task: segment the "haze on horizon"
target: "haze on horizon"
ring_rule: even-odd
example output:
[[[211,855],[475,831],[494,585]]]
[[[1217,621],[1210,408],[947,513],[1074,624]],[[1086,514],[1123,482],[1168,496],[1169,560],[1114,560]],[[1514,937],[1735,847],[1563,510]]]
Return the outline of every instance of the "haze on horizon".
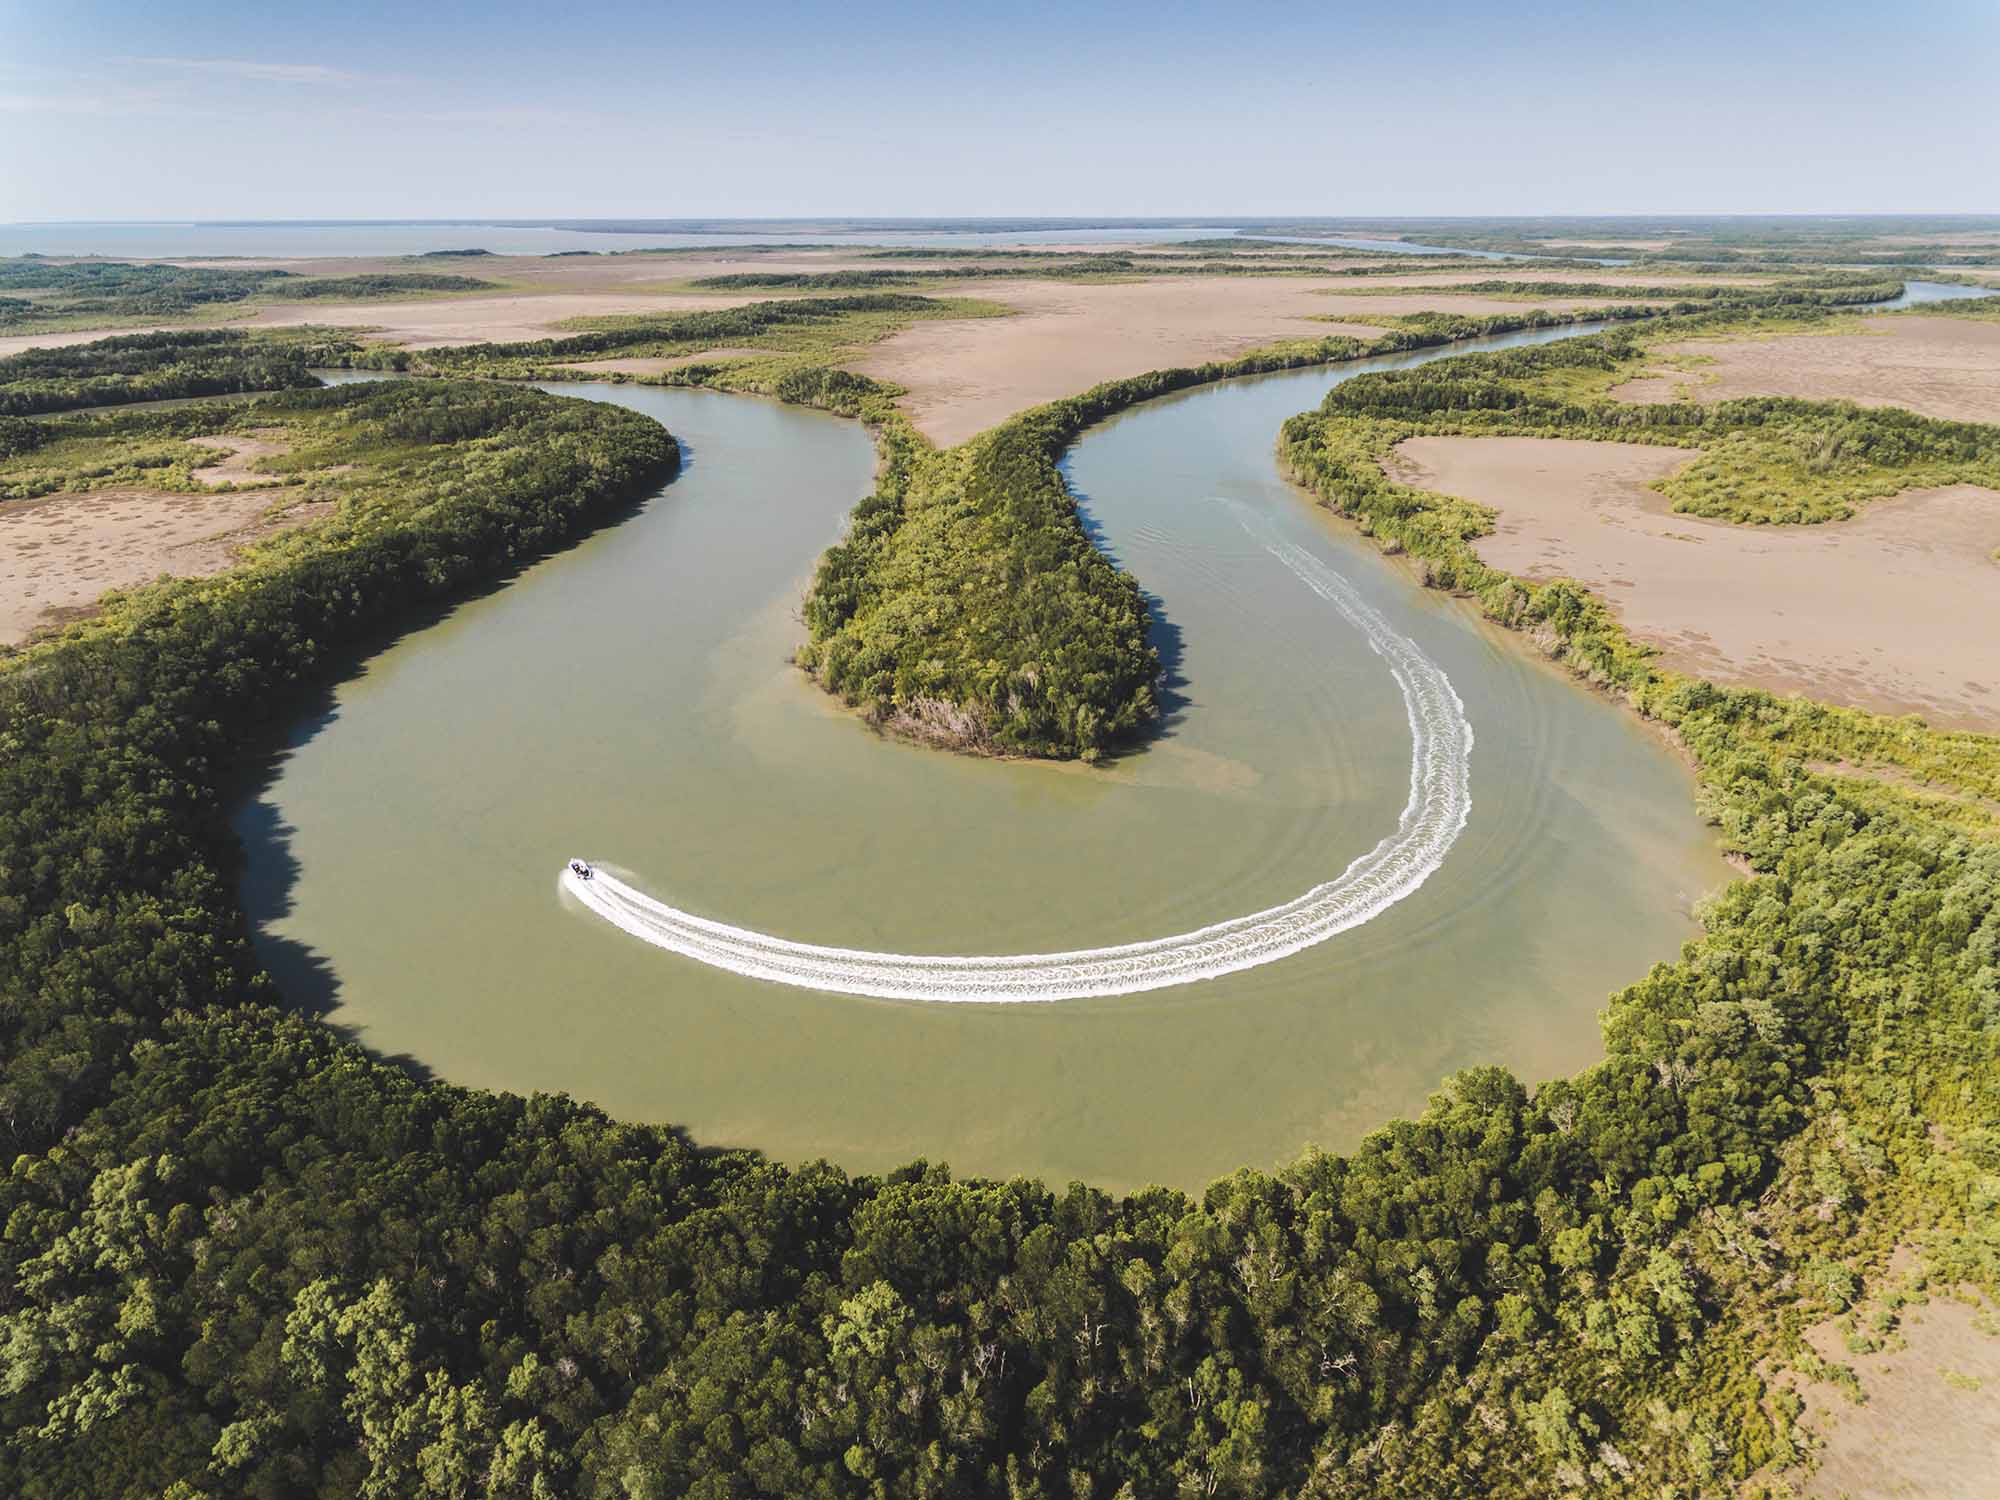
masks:
[[[1915,0],[1892,15],[1858,0],[1775,0],[1754,13],[1711,0],[1665,9],[1628,0],[1521,7],[1447,0],[1409,17],[1378,5],[1102,4],[1080,9],[1008,0],[952,17],[896,0],[724,7],[603,0],[506,15],[463,3],[286,8],[222,0],[166,8],[124,0],[86,0],[64,7],[0,0],[0,116],[6,140],[0,221],[254,218],[1112,216],[1990,212],[2000,119],[1990,108],[2000,9],[1982,0]]]

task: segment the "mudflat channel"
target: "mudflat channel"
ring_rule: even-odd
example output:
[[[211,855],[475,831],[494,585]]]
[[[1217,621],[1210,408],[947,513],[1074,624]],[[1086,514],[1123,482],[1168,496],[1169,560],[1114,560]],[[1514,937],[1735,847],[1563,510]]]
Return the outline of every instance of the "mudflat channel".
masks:
[[[244,895],[281,987],[372,1047],[468,1085],[575,1093],[622,1117],[684,1125],[698,1141],[877,1171],[921,1156],[972,1174],[1195,1188],[1239,1165],[1274,1166],[1312,1143],[1338,1149],[1423,1100],[1452,1069],[1495,1061],[1537,1080],[1599,1056],[1597,1016],[1609,994],[1694,936],[1693,903],[1731,877],[1694,810],[1690,773],[1626,713],[1573,685],[1456,602],[1435,597],[1283,482],[1272,458],[1277,427],[1341,378],[1436,353],[1226,383],[1148,404],[1090,431],[1067,467],[1099,542],[1154,595],[1169,676],[1163,734],[1105,770],[972,760],[884,741],[788,665],[810,567],[869,483],[873,454],[859,427],[818,413],[714,393],[576,383],[548,389],[647,411],[686,445],[684,472],[635,514],[369,658],[296,733],[236,820],[250,852]],[[594,858],[662,899],[702,915],[807,942],[921,954],[1044,952],[1161,937],[1279,903],[1331,877],[1393,829],[1410,791],[1410,725],[1383,659],[1263,545],[1274,534],[1333,567],[1450,675],[1475,730],[1470,823],[1424,887],[1364,926],[1269,966],[1173,990],[1053,1004],[950,1006],[829,995],[742,978],[639,943],[566,901],[556,876],[568,855]]]

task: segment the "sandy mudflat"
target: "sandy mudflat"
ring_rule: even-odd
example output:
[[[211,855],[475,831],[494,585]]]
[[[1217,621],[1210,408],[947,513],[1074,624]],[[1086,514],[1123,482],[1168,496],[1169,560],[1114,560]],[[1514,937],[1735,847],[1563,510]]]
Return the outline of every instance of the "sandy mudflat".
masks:
[[[649,294],[615,293],[557,293],[497,296],[467,295],[431,300],[283,304],[261,308],[240,326],[283,327],[309,324],[336,327],[365,327],[375,331],[372,336],[413,348],[534,340],[562,336],[558,324],[568,318],[639,314],[666,314],[726,308],[761,299],[770,294]]]
[[[273,522],[260,519],[274,496],[258,491],[210,495],[179,495],[131,488],[0,503],[0,642],[21,642],[35,626],[56,623],[84,612],[105,592],[150,582],[161,575],[200,576],[222,571],[234,562],[237,548],[249,540],[311,520],[324,508],[301,502]]]
[[[1229,357],[1284,338],[1318,338],[1344,333],[1363,338],[1379,337],[1380,328],[1312,321],[1329,313],[1326,298],[1314,292],[1327,284],[1312,278],[1242,278],[1201,276],[1100,284],[1015,281],[967,283],[963,294],[998,301],[1018,310],[1013,317],[920,323],[893,335],[847,363],[861,373],[903,385],[911,392],[902,403],[920,429],[941,445],[953,445],[1028,407],[1082,391],[1102,381]]]
[[[1549,439],[1424,437],[1400,444],[1394,465],[1398,479],[1488,503],[1500,510],[1496,534],[1474,544],[1487,562],[1531,579],[1574,577],[1605,597],[1634,635],[1663,649],[1666,665],[1714,679],[1891,713],[1918,712],[1939,726],[2000,732],[2000,562],[2000,493],[1968,485],[1912,493],[1872,504],[1851,521],[1810,527],[1743,527],[1671,513],[1664,498],[1644,486],[1690,460],[1689,449]]]
[[[1849,399],[1866,406],[1900,406],[1932,417],[2000,423],[2000,323],[1928,315],[1887,317],[1866,332],[1724,341],[1695,341],[1662,347],[1662,356],[1694,356],[1714,363],[1695,365],[1687,375],[1655,376],[1627,382],[1611,391],[1615,398],[1643,403],[1673,400],[1676,386],[1688,385],[1693,398],[1708,402],[1753,395],[1775,395],[1814,399]]]
[[[1855,1368],[1867,1400],[1858,1406],[1826,1382],[1806,1385],[1804,1422],[1825,1444],[1805,1492],[1815,1500],[1890,1500],[1894,1497],[1920,1497],[1924,1500],[1990,1500],[2000,1479],[2000,1339],[1976,1327],[1977,1310],[1965,1304],[1935,1296],[1930,1303],[1904,1309],[1897,1330],[1905,1347],[1858,1356],[1849,1350],[1839,1329],[1829,1323],[1809,1331],[1807,1340],[1824,1359]]]

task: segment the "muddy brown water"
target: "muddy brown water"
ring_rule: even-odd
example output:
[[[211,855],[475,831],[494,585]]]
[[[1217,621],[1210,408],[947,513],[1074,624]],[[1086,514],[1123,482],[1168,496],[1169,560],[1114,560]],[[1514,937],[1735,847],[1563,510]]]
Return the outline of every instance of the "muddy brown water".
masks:
[[[869,484],[874,455],[859,426],[814,412],[718,393],[582,383],[548,388],[655,415],[685,444],[685,471],[637,513],[370,658],[292,738],[269,781],[237,814],[251,854],[244,894],[274,976],[370,1046],[467,1085],[574,1093],[621,1117],[682,1125],[699,1141],[876,1171],[922,1156],[964,1173],[1196,1187],[1240,1165],[1275,1166],[1311,1144],[1338,1150],[1424,1099],[1452,1069],[1501,1062],[1532,1081],[1591,1063],[1605,998],[1695,935],[1692,905],[1731,876],[1694,811],[1690,773],[1625,712],[1573,685],[1457,602],[1435,597],[1277,476],[1276,429],[1356,365],[1230,382],[1144,405],[1090,431],[1067,467],[1099,540],[1154,596],[1170,674],[1163,734],[1107,770],[965,759],[883,740],[808,684],[788,663],[810,567]],[[1367,924],[1278,964],[1173,990],[1048,1005],[946,1006],[864,1000],[752,981],[643,945],[564,901],[556,873],[571,854],[596,859],[678,907],[791,938],[858,948],[937,953],[1042,952],[1163,936],[1274,904],[1332,877],[1394,827],[1409,790],[1410,729],[1382,659],[1248,534],[1227,499],[1334,567],[1450,674],[1475,729],[1471,821],[1442,868],[1418,892]]]

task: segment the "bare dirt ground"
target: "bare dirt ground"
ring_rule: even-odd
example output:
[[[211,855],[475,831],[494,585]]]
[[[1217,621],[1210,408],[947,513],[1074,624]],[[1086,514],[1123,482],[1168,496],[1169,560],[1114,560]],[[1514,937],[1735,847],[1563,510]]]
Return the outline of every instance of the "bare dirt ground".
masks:
[[[1032,281],[969,282],[962,291],[1016,308],[1013,317],[920,323],[893,335],[848,363],[856,371],[909,388],[902,404],[922,431],[941,445],[955,444],[1025,408],[1083,390],[1102,381],[1232,356],[1283,338],[1315,338],[1344,333],[1371,339],[1382,331],[1369,325],[1313,321],[1328,314],[1327,300],[1314,292],[1326,283],[1303,277],[1234,278],[1203,276],[1101,284],[1068,284]],[[1379,304],[1366,310],[1372,316],[1385,315]]]
[[[466,295],[430,300],[286,304],[261,308],[238,326],[277,327],[312,325],[374,329],[376,337],[414,349],[488,342],[528,341],[558,336],[562,320],[579,317],[699,311],[730,307],[769,297],[769,293],[716,294],[548,293],[516,295]]]
[[[1867,1400],[1858,1407],[1827,1382],[1804,1387],[1804,1424],[1824,1441],[1817,1468],[1802,1489],[1815,1500],[1989,1500],[2000,1485],[2000,1338],[1975,1327],[1978,1311],[1964,1303],[1940,1298],[1903,1310],[1898,1331],[1907,1347],[1861,1355],[1849,1353],[1837,1329],[1829,1325],[1809,1331],[1807,1339],[1824,1359],[1854,1367]]]
[[[1549,439],[1424,437],[1400,444],[1392,471],[1399,480],[1480,501],[1498,508],[1497,532],[1474,545],[1486,562],[1532,579],[1573,577],[1604,596],[1633,635],[1662,648],[1666,665],[1718,680],[1891,713],[1917,712],[1941,727],[2000,732],[2000,562],[2000,493],[1968,485],[1916,492],[1874,503],[1850,522],[1807,527],[1743,527],[1671,513],[1666,499],[1644,486],[1690,460],[1690,449]]]
[[[183,495],[137,489],[119,489],[0,503],[0,642],[19,643],[36,628],[80,617],[108,590],[134,587],[162,576],[204,576],[229,568],[242,544],[310,521],[327,510],[297,491],[299,502],[273,518],[263,516],[273,497],[257,490],[211,495]]]
[[[1751,395],[1776,395],[1815,399],[1844,398],[1866,406],[1896,406],[1951,420],[2000,422],[2000,323],[1927,315],[1885,317],[1861,332],[1737,340],[1700,341],[1664,346],[1659,352],[1669,359],[1680,356],[1712,362],[1692,365],[1687,375],[1644,377],[1613,388],[1614,398],[1643,403],[1674,399],[1676,387],[1686,385],[1694,399],[1710,402]]]

